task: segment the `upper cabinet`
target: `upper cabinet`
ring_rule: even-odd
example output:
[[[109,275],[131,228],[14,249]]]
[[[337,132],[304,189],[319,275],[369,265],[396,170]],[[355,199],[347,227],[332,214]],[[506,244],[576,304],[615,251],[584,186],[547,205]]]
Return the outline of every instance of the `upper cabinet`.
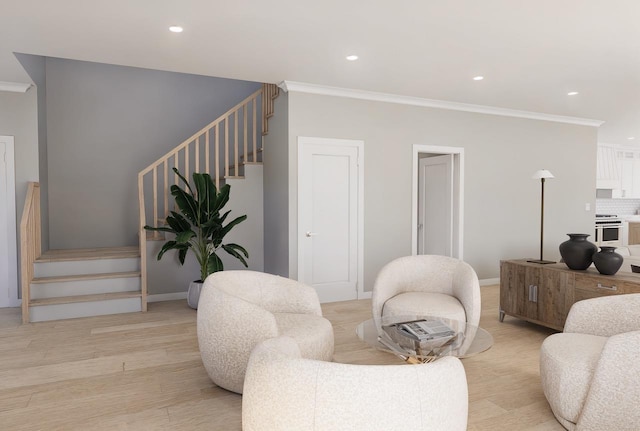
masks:
[[[618,162],[617,151],[614,146],[599,144],[597,150],[597,189],[620,189],[621,185],[620,172],[620,167]]]
[[[640,198],[640,148],[619,147],[615,146],[601,144],[598,146],[597,163],[597,188],[602,189],[612,189],[612,198]]]

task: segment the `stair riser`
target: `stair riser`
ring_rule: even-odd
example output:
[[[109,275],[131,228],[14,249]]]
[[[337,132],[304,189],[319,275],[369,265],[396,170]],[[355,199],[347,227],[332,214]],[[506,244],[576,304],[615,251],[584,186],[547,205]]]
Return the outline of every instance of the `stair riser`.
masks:
[[[72,261],[36,262],[34,265],[34,277],[44,277],[74,275],[103,273],[140,271],[140,258],[120,258],[118,259],[100,259]]]
[[[34,307],[30,307],[30,321],[35,322],[94,316],[116,314],[142,311],[141,302],[141,298],[123,298],[117,299],[100,301],[50,305]]]
[[[41,283],[31,284],[31,299],[40,299],[71,296],[97,294],[121,292],[129,292],[140,291],[141,286],[141,282],[139,277],[115,278],[69,281],[49,283]]]

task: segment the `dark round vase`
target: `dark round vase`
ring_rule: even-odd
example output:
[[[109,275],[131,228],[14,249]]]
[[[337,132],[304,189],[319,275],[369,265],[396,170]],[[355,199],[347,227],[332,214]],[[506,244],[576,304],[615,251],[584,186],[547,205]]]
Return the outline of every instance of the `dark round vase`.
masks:
[[[564,262],[570,269],[577,270],[585,270],[592,264],[592,257],[597,250],[597,246],[594,244],[586,240],[589,234],[566,234],[571,238],[559,245],[559,250]]]
[[[617,247],[606,246],[602,246],[600,251],[592,255],[593,262],[599,272],[604,275],[614,275],[619,270],[623,263],[623,257],[614,251]]]

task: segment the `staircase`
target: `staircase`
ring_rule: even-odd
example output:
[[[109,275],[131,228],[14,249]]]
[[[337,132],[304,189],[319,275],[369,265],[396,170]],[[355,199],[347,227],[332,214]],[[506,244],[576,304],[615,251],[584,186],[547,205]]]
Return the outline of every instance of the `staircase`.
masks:
[[[140,217],[139,246],[129,247],[41,251],[40,214],[40,188],[38,183],[30,183],[20,226],[22,311],[23,323],[143,311],[147,311],[147,241],[165,239],[157,233],[144,231],[143,225],[160,226],[173,207],[169,191],[171,184],[178,184],[178,178],[170,171],[175,166],[188,179],[193,172],[205,172],[210,174],[218,187],[229,179],[243,179],[245,165],[261,165],[262,138],[268,131],[268,118],[273,115],[273,100],[279,95],[277,86],[264,83],[262,89],[256,92],[139,173],[138,184]],[[261,115],[261,136],[258,140],[258,115]]]
[[[127,312],[142,311],[141,297],[140,254],[137,247],[124,247],[120,248],[106,248],[67,250],[52,250],[44,253],[34,261],[34,276],[30,285],[29,315],[32,322],[122,313]]]

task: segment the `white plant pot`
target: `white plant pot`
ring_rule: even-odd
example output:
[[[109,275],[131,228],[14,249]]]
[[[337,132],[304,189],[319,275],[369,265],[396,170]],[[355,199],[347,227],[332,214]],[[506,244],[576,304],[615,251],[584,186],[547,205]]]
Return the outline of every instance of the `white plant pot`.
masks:
[[[192,281],[189,286],[187,297],[188,306],[193,309],[197,309],[198,307],[199,298],[203,284],[202,282]]]

